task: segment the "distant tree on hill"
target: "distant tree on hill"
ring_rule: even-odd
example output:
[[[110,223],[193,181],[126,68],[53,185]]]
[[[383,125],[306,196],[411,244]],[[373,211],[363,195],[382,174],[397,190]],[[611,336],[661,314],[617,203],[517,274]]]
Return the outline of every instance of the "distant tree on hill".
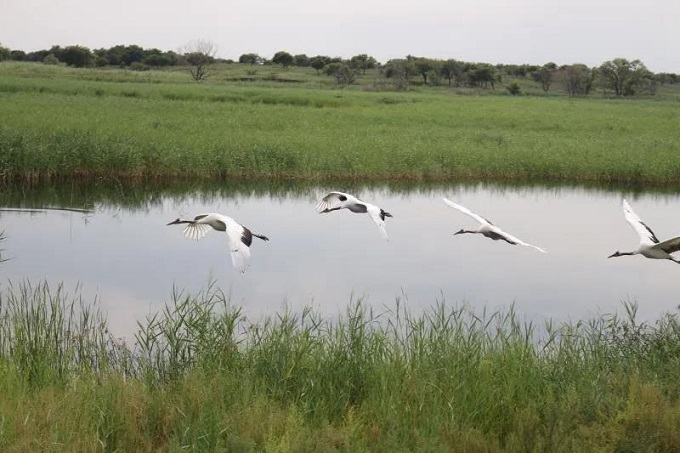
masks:
[[[617,58],[613,60],[604,62],[599,68],[599,73],[605,90],[612,90],[618,96],[630,96],[635,94],[645,87],[650,85],[653,79],[652,74],[639,59],[631,61],[623,58]]]
[[[10,59],[14,61],[23,61],[26,57],[26,52],[19,50],[12,50],[11,52]]]
[[[393,80],[397,89],[400,90],[405,90],[409,88],[412,78],[418,74],[414,63],[414,59],[409,59],[407,56],[407,59],[394,59],[387,62],[384,68],[384,76]]]
[[[490,85],[492,89],[495,89],[495,83],[501,80],[497,69],[493,65],[486,63],[472,63],[466,69],[468,83],[473,86],[477,86],[482,88],[486,88]]]
[[[2,61],[9,60],[11,57],[11,51],[9,48],[2,46],[0,46],[0,61]]]
[[[93,55],[89,48],[82,46],[77,45],[65,47],[58,58],[61,62],[65,63],[69,66],[78,67],[86,67],[92,65],[94,56]]]
[[[329,62],[330,58],[322,56],[315,56],[310,59],[310,66],[316,70],[316,71],[318,75],[319,71],[323,69],[325,65]]]
[[[213,42],[205,40],[195,40],[183,47],[180,51],[183,61],[188,67],[188,69],[193,79],[198,82],[202,81],[209,77],[215,58],[217,51],[217,47]]]
[[[298,67],[306,67],[310,66],[310,58],[305,54],[298,54],[293,57],[293,65],[297,66]]]
[[[441,69],[441,64],[437,61],[432,59],[419,57],[412,60],[416,70],[423,78],[423,83],[427,85],[428,83],[428,78],[436,74],[438,75]]]
[[[276,52],[271,61],[275,64],[279,64],[286,68],[293,64],[295,58],[291,54],[285,51]]]
[[[349,65],[356,70],[360,70],[364,75],[366,72],[366,70],[375,68],[378,64],[377,60],[373,57],[369,56],[366,54],[360,54],[352,57],[349,61]]]
[[[548,63],[539,68],[531,73],[531,76],[533,80],[541,84],[541,88],[542,88],[544,92],[548,92],[552,83],[554,72],[555,74],[556,66],[554,63]]]
[[[571,65],[566,65],[559,68],[559,73],[561,74],[565,89],[569,96],[585,96],[589,94],[593,86],[596,75],[596,71],[583,64],[573,64]]]
[[[461,84],[463,78],[464,68],[464,64],[461,62],[453,59],[449,59],[441,63],[441,69],[440,67],[441,76],[447,80],[449,87],[453,84],[451,82],[455,80],[457,86]]]
[[[238,62],[242,64],[251,64],[249,65],[261,64],[263,59],[256,53],[245,53],[247,54],[242,54],[239,58]]]
[[[53,54],[49,53],[42,59],[42,63],[48,65],[58,65],[60,62],[58,58]]]

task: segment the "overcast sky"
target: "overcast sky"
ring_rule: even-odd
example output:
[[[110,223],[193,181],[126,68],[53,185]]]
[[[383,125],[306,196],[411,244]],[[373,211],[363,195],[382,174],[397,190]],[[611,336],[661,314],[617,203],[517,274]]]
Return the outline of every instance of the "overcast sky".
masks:
[[[93,49],[121,44],[136,44],[146,48],[156,47],[162,50],[175,50],[193,40],[202,39],[216,43],[219,57],[237,59],[240,54],[253,52],[270,59],[280,49],[296,54],[340,56],[346,58],[365,52],[381,62],[408,55],[496,63],[522,63],[541,64],[551,61],[559,64],[580,63],[595,66],[614,58],[640,59],[654,72],[680,72],[680,0],[431,0],[419,2],[414,0],[244,0],[2,0],[0,10],[0,43],[8,48],[30,51],[77,44]]]

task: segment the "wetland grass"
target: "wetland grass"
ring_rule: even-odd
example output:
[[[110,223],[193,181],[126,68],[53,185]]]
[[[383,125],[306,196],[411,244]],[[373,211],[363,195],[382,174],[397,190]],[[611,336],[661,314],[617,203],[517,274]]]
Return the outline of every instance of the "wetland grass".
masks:
[[[625,100],[500,95],[460,96],[444,89],[421,89],[405,93],[315,88],[313,84],[244,84],[219,80],[206,84],[189,83],[177,73],[123,74],[60,68],[30,76],[10,67],[0,71],[0,179],[3,183],[67,179],[124,178],[163,179],[180,177],[213,179],[240,178],[313,180],[340,179],[393,181],[398,180],[541,180],[677,186],[680,176],[680,132],[677,102],[669,98]]]
[[[282,312],[260,320],[248,320],[213,286],[194,296],[177,291],[163,310],[139,322],[134,345],[113,340],[94,305],[86,305],[60,288],[25,283],[4,288],[0,301],[0,413],[0,445],[4,449],[65,449],[71,451],[233,450],[356,451],[594,451],[672,451],[680,448],[680,383],[680,317],[671,313],[652,323],[637,321],[634,304],[624,304],[622,312],[572,324],[538,326],[522,320],[512,309],[492,313],[438,304],[415,316],[398,300],[391,309],[377,314],[360,301],[349,302],[346,312],[335,319],[324,319],[309,309],[298,313]]]

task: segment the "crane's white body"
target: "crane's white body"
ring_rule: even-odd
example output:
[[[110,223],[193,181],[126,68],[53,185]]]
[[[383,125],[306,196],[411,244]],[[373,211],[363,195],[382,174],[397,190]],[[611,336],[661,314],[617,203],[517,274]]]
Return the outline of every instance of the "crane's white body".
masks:
[[[385,217],[393,217],[390,213],[386,212],[378,206],[365,202],[351,195],[342,192],[332,191],[327,194],[317,203],[316,208],[317,212],[322,213],[327,213],[336,210],[343,209],[347,209],[355,213],[367,213],[378,227],[381,234],[387,241],[389,238],[385,226]]]
[[[631,252],[616,252],[608,258],[629,255],[635,255],[639,254],[647,258],[654,259],[667,259],[675,262],[680,263],[680,260],[676,260],[671,254],[680,250],[680,236],[662,242],[661,243],[653,232],[632,209],[628,202],[624,199],[622,203],[625,218],[640,238],[640,244],[637,249]]]
[[[466,230],[462,229],[454,234],[474,233],[481,234],[494,240],[503,240],[513,245],[519,245],[533,248],[543,253],[548,253],[543,248],[527,243],[505,232],[485,218],[471,211],[465,207],[454,202],[442,196],[444,202],[449,206],[469,216],[478,222],[481,225],[475,230]]]
[[[249,265],[250,253],[250,247],[253,235],[267,242],[267,237],[252,233],[249,229],[240,224],[230,217],[217,213],[200,214],[192,220],[179,218],[167,225],[178,224],[187,224],[184,230],[185,237],[197,240],[202,238],[212,229],[225,232],[227,237],[233,266],[240,272],[244,273]]]

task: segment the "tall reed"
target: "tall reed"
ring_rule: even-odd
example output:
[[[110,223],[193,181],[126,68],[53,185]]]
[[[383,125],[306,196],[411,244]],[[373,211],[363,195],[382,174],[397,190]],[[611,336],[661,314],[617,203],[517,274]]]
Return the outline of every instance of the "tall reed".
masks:
[[[362,300],[353,300],[339,316],[324,317],[309,308],[297,313],[285,311],[256,320],[248,319],[212,284],[196,295],[177,290],[159,312],[139,321],[133,345],[112,340],[105,320],[96,307],[66,293],[63,288],[25,282],[5,288],[0,297],[0,386],[8,394],[0,403],[0,447],[38,446],[56,442],[76,450],[173,450],[183,448],[203,450],[370,450],[577,451],[593,450],[668,451],[680,448],[680,381],[680,319],[677,313],[667,314],[652,322],[638,320],[636,304],[624,303],[622,311],[575,323],[536,323],[524,319],[513,307],[493,312],[440,302],[421,313],[413,315],[406,300],[397,300],[390,308],[377,312]]]

